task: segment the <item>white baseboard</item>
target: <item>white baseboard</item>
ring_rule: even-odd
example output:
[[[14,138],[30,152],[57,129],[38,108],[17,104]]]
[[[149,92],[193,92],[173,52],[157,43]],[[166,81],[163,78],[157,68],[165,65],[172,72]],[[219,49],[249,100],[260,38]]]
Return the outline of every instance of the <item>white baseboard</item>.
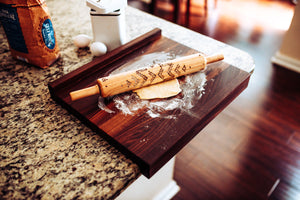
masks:
[[[136,180],[115,199],[117,200],[168,200],[175,196],[180,189],[180,188],[174,180],[173,177],[175,160],[175,156],[167,163],[155,174],[149,179],[142,175]]]
[[[161,191],[159,191],[161,192],[152,199],[154,200],[169,200],[177,194],[177,193],[180,189],[180,188],[174,180],[170,182],[168,186],[167,186]]]
[[[294,71],[298,73],[300,73],[300,60],[295,59],[280,53],[281,52],[276,52],[275,56],[272,57],[271,62]]]

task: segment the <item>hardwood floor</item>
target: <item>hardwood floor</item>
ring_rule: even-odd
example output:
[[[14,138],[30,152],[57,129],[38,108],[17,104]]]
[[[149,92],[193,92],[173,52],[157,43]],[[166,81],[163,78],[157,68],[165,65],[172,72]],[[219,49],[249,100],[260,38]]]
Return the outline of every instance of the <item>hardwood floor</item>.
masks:
[[[173,200],[212,199],[300,199],[300,74],[288,70],[271,64],[270,59],[279,48],[285,32],[288,28],[293,14],[293,5],[286,1],[248,0],[218,0],[216,9],[210,4],[206,18],[202,8],[203,1],[193,0],[188,28],[236,47],[249,53],[255,59],[256,67],[247,89],[194,138],[177,156],[174,176],[181,189]],[[159,0],[163,2],[158,7],[155,14],[172,21],[172,5],[166,6],[168,0]],[[178,21],[179,25],[185,25],[184,7]]]

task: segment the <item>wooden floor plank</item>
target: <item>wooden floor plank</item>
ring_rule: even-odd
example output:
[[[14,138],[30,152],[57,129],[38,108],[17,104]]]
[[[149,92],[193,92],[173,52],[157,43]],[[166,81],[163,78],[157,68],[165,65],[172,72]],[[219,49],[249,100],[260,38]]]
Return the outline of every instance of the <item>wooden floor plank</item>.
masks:
[[[269,199],[272,200],[279,200],[283,199],[294,200],[299,200],[300,198],[300,190],[295,188],[287,182],[279,180],[280,181],[279,183],[274,190],[270,195]]]

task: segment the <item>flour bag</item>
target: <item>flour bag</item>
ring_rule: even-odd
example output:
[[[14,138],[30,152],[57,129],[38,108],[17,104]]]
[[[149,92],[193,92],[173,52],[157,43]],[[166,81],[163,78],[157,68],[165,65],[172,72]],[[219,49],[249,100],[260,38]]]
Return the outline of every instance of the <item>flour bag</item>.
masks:
[[[0,20],[6,34],[12,56],[17,59],[21,60],[39,67],[44,68],[48,67],[58,59],[59,55],[59,49],[56,40],[56,38],[51,19],[49,15],[48,9],[44,0],[0,0]]]

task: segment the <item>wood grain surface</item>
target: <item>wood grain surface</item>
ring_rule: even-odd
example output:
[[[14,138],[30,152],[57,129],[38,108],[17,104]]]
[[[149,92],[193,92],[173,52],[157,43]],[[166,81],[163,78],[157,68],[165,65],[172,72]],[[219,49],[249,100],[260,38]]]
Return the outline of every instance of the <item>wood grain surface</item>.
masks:
[[[160,35],[161,31],[156,29],[107,54],[103,57],[98,58],[65,76],[53,82],[49,83],[49,88],[52,98],[75,115],[87,125],[106,139],[114,146],[138,164],[143,174],[149,178],[180,150],[196,135],[220,112],[236,97],[247,87],[250,76],[250,74],[239,69],[224,62],[219,62],[209,65],[205,72],[206,76],[205,94],[199,99],[192,102],[194,106],[190,111],[193,115],[187,113],[178,108],[167,112],[163,114],[175,115],[176,119],[158,118],[153,118],[146,114],[147,108],[142,108],[132,115],[126,115],[114,107],[114,102],[107,98],[107,106],[115,112],[109,113],[98,108],[98,96],[96,95],[72,102],[69,96],[69,92],[90,86],[96,84],[97,78],[108,75],[111,72],[131,60],[140,56],[156,52],[168,52],[180,56],[188,55],[196,52],[196,51],[174,41]],[[180,94],[172,98],[183,98]]]

